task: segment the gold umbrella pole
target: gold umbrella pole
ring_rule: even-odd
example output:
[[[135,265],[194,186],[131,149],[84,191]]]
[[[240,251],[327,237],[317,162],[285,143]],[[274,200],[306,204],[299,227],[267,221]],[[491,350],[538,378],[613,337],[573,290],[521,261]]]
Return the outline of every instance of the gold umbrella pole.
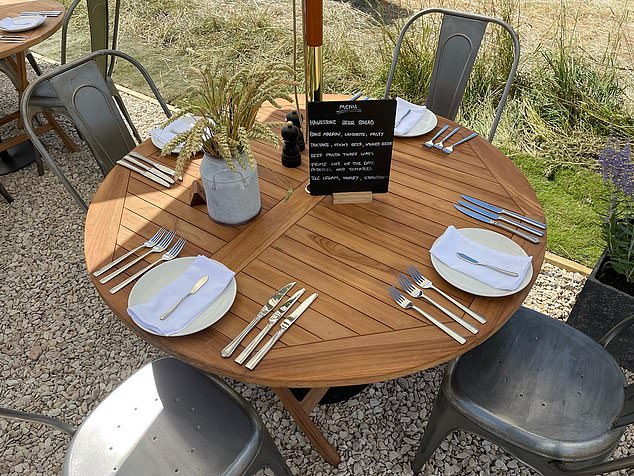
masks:
[[[322,55],[323,33],[323,4],[322,0],[304,0],[304,34],[305,64],[305,80],[307,101],[321,101],[323,98],[323,59]]]

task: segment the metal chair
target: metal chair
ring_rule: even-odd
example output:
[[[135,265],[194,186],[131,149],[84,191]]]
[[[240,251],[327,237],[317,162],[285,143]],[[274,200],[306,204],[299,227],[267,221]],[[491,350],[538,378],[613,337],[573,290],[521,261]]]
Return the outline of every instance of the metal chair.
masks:
[[[543,475],[590,475],[634,467],[634,456],[604,463],[617,446],[626,426],[634,422],[634,384],[627,385],[622,371],[604,347],[621,331],[634,323],[634,315],[615,327],[599,344],[584,334],[562,322],[526,308],[520,308],[500,330],[485,342],[449,364],[413,465],[414,472],[419,471],[448,433],[461,429],[475,433],[500,446]]]
[[[514,59],[510,69],[504,90],[497,107],[494,119],[487,140],[492,141],[502,114],[519,62],[520,48],[518,37],[510,25],[497,18],[439,8],[429,8],[414,14],[403,26],[397,41],[387,82],[384,97],[388,99],[403,39],[407,31],[414,22],[425,15],[436,13],[443,14],[442,21],[426,104],[433,112],[454,121],[463,98],[466,87],[488,23],[495,23],[505,29],[511,37],[514,47]]]
[[[132,375],[99,404],[77,429],[61,421],[44,415],[23,412],[0,407],[0,416],[42,423],[64,431],[72,436],[65,458],[62,471],[63,475],[165,475],[177,474],[214,476],[249,475],[264,467],[270,467],[276,475],[293,476],[258,415],[248,403],[218,377],[204,374],[177,359],[166,357],[151,362]]]
[[[61,39],[61,65],[67,64],[67,43],[69,27],[72,15],[80,2],[85,1],[87,10],[92,52],[108,49],[117,50],[120,9],[120,0],[115,0],[114,5],[113,15],[110,15],[110,6],[108,0],[74,0],[66,12],[62,26]],[[141,142],[141,137],[132,120],[112,78],[115,62],[115,58],[102,57],[97,60],[98,67],[105,79],[111,93],[133,134],[137,141]],[[32,101],[50,105],[56,95],[54,89],[44,81],[33,94]],[[60,108],[60,114],[64,110]],[[112,29],[110,24],[112,18]]]
[[[6,188],[4,186],[1,182],[0,184],[0,195],[2,195],[8,203],[11,203],[13,200],[13,198]]]
[[[38,170],[42,170],[42,159],[47,163],[82,208],[88,210],[86,204],[51,157],[33,129],[33,120],[38,113],[63,113],[69,116],[81,136],[88,144],[104,175],[114,167],[115,163],[136,146],[118,106],[114,101],[107,83],[99,69],[98,62],[101,58],[117,57],[127,60],[142,74],[155,96],[167,117],[171,116],[169,109],[149,74],[139,62],[130,56],[119,51],[102,50],[87,55],[75,61],[62,66],[50,73],[43,75],[28,86],[21,99],[20,110],[26,132],[41,156],[38,160]],[[36,100],[33,96],[39,89],[44,83],[55,92],[55,97],[45,102],[40,95]]]

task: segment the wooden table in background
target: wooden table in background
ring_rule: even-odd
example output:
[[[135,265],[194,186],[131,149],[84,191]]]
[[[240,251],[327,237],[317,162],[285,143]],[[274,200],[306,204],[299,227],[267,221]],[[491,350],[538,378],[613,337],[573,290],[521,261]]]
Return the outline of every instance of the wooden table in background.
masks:
[[[251,383],[270,386],[323,457],[333,465],[339,462],[338,454],[308,416],[329,387],[377,382],[411,374],[450,360],[483,342],[500,328],[524,300],[540,270],[545,252],[545,237],[538,246],[464,216],[453,207],[462,192],[504,206],[543,221],[544,216],[534,191],[512,162],[488,142],[479,137],[457,148],[451,155],[421,147],[425,138],[395,139],[389,193],[375,195],[373,203],[333,206],[331,196],[309,196],[304,190],[308,177],[307,152],[299,169],[285,169],[280,162],[280,150],[256,143],[253,148],[258,159],[263,210],[253,222],[233,228],[212,223],[204,206],[190,207],[188,188],[198,176],[199,158],[190,165],[183,182],[166,189],[122,167],[116,167],[106,178],[91,203],[85,225],[85,258],[90,273],[153,236],[158,227],[173,228],[188,241],[182,256],[203,254],[223,263],[236,272],[238,295],[228,314],[210,328],[189,336],[173,338],[151,335],[133,324],[126,311],[130,286],[112,296],[107,290],[126,276],[103,285],[92,279],[99,293],[120,319],[148,342],[201,369]],[[500,298],[475,297],[450,286],[432,268],[429,253],[430,246],[448,226],[490,228],[509,236],[533,257],[533,278],[529,286],[514,295]],[[291,280],[320,296],[252,372],[234,362],[243,345],[227,360],[219,353],[247,324],[276,290]],[[485,326],[464,315],[481,329],[475,337],[438,311],[422,302],[416,303],[468,338],[462,347],[415,312],[398,308],[386,290],[412,263],[441,288],[489,319]],[[172,158],[162,158],[149,140],[136,150],[173,167]],[[260,117],[281,121],[284,112],[264,106]],[[294,387],[308,387],[312,390],[299,402],[288,389]],[[284,202],[285,187],[278,179],[296,188],[291,200]],[[254,329],[243,342],[245,346],[258,331]],[[463,317],[461,310],[447,302],[448,307]],[[466,136],[470,131],[463,129],[455,139]],[[143,263],[128,270],[133,274]]]
[[[0,30],[0,34],[18,35],[28,37],[25,41],[18,43],[10,43],[0,42],[0,60],[8,70],[9,76],[18,93],[18,104],[24,91],[28,85],[26,66],[26,53],[29,48],[43,41],[48,38],[62,27],[64,16],[64,6],[55,0],[32,0],[28,1],[0,0],[0,18],[18,16],[21,11],[61,10],[62,14],[56,17],[47,17],[42,25],[34,29],[21,32],[13,33]],[[29,140],[24,133],[7,140],[2,139],[0,143],[0,174],[7,173],[27,165],[33,161],[32,147],[19,152],[20,157],[9,157],[6,151]],[[39,135],[53,128],[67,147],[71,150],[76,151],[77,147],[50,115],[46,115],[48,122],[35,130]],[[0,126],[18,120],[18,127],[21,127],[19,110],[0,118]]]

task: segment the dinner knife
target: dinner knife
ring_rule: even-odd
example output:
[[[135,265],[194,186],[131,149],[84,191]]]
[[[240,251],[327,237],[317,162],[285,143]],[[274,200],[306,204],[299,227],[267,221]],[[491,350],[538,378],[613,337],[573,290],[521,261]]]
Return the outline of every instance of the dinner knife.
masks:
[[[156,168],[162,172],[171,176],[175,176],[175,170],[157,162],[153,161],[139,153],[134,151],[130,151],[127,155],[129,155],[137,159],[145,162],[151,165]]]
[[[536,238],[514,229],[504,224],[468,209],[463,207],[459,205],[454,204],[454,207],[461,212],[475,219],[488,224],[494,225],[505,230],[515,234],[533,243],[538,244],[540,241]]]
[[[140,161],[131,156],[127,155],[123,157],[127,161],[154,175],[171,184],[175,183],[174,182],[173,178],[157,169],[146,165]]]
[[[246,365],[249,370],[253,370],[283,334],[301,315],[318,296],[318,293],[314,293],[303,301],[288,317],[284,319],[279,329],[271,338],[256,354]]]
[[[541,237],[545,234],[541,231],[513,220],[505,218],[499,214],[492,212],[466,201],[460,200],[459,199],[458,203],[463,206],[471,210],[494,220],[499,220],[509,224],[513,226],[516,226],[537,236]]]
[[[253,319],[238,336],[231,341],[221,352],[222,357],[228,358],[238,346],[251,329],[257,325],[261,319],[271,311],[281,300],[284,296],[297,282],[291,282],[279,289],[267,302]]]
[[[268,323],[266,325],[260,332],[239,355],[235,360],[238,364],[243,364],[252,352],[268,333],[271,329],[296,301],[302,296],[305,291],[304,287],[291,296],[269,319]]]
[[[61,15],[62,11],[60,10],[51,10],[47,11],[24,11],[19,13],[19,16],[32,16],[39,15],[49,17],[56,17],[60,15]]]
[[[461,197],[462,198],[481,207],[496,213],[501,214],[505,214],[519,220],[524,221],[542,229],[546,229],[546,224],[503,208],[498,206],[493,205],[487,202],[462,194]]]
[[[147,178],[155,182],[168,188],[169,188],[171,184],[162,179],[158,177],[131,164],[121,159],[116,162],[120,165],[138,173]]]

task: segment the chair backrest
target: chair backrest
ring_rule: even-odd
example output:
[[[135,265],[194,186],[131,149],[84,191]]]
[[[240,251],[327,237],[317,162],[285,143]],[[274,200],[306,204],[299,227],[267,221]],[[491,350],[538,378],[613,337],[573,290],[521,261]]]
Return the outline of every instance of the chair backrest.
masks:
[[[498,24],[507,31],[512,39],[514,50],[514,57],[502,96],[498,104],[494,120],[487,140],[492,141],[509,93],[512,82],[516,73],[519,60],[520,48],[518,38],[512,27],[497,18],[437,8],[429,8],[421,11],[412,16],[404,25],[397,41],[387,82],[384,97],[388,98],[391,87],[403,39],[411,25],[418,19],[428,14],[439,13],[443,15],[436,53],[426,103],[427,107],[435,113],[452,120],[456,117],[460,105],[488,23]]]
[[[118,160],[135,147],[135,142],[126,125],[107,85],[96,61],[90,61],[78,65],[56,75],[49,80],[63,104],[69,116],[79,132],[91,149],[104,175],[110,171]]]
[[[114,11],[112,17],[112,32],[110,35],[110,10],[108,0],[85,0],[86,4],[88,17],[92,52],[108,49],[117,50],[117,45],[120,9],[120,0],[115,0]],[[75,9],[81,0],[74,0],[68,9],[65,16],[62,28],[61,53],[61,64],[66,64],[68,29],[71,17]],[[96,60],[100,70],[103,75],[111,76],[114,65],[114,61],[108,62],[108,57],[101,57]]]
[[[90,54],[40,77],[30,84],[22,96],[20,110],[24,123],[24,129],[43,158],[82,207],[87,210],[87,206],[52,159],[33,128],[33,118],[39,112],[49,111],[44,101],[30,102],[31,97],[42,83],[47,82],[52,86],[62,106],[75,125],[80,134],[88,144],[104,175],[108,173],[120,159],[136,145],[122,116],[120,109],[113,99],[111,91],[97,64],[98,59],[117,57],[127,60],[143,75],[167,117],[171,117],[171,112],[145,68],[138,61],[121,51],[102,50]]]

